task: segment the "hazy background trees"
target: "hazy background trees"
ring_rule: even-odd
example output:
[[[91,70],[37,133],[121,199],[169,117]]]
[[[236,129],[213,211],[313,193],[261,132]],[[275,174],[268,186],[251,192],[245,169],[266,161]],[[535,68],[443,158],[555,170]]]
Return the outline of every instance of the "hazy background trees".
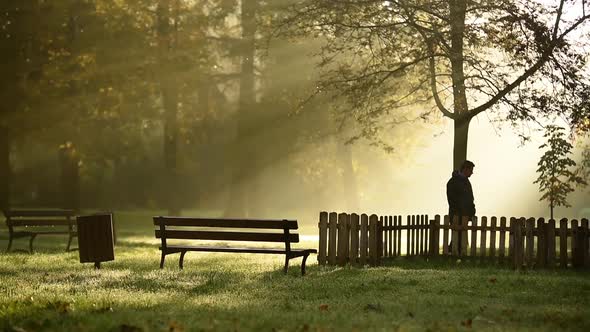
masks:
[[[563,113],[584,101],[584,57],[561,37],[568,25],[560,25],[555,36],[555,19],[541,25],[545,17],[555,17],[558,9],[538,10],[512,1],[481,2],[468,15],[492,20],[500,11],[514,14],[513,21],[505,18],[490,25],[468,22],[460,34],[465,41],[463,65],[480,71],[464,73],[465,89],[453,92],[457,64],[450,60],[452,53],[446,44],[456,35],[450,27],[448,2],[381,2],[361,9],[338,2],[316,1],[308,11],[300,32],[315,32],[316,36],[276,35],[294,12],[283,10],[293,0],[64,0],[7,0],[0,3],[0,191],[2,206],[61,206],[59,147],[74,146],[80,160],[80,203],[83,208],[114,209],[148,208],[168,210],[171,214],[190,209],[205,214],[269,217],[314,217],[318,210],[394,210],[419,207],[420,195],[406,195],[422,175],[412,172],[415,148],[429,144],[441,133],[442,116],[431,116],[438,106],[435,98],[453,106],[453,93],[467,94],[469,98],[496,98],[500,115],[516,124],[541,114],[570,114],[570,125],[576,126],[587,118],[587,106],[577,108],[579,112]],[[547,79],[555,89],[539,95],[537,85],[522,85],[497,99],[502,84],[516,80],[504,71],[489,77],[493,62],[487,55],[502,51],[514,73],[542,61],[542,66],[526,80]],[[456,114],[470,120],[480,111],[471,109],[458,109]],[[509,23],[525,27],[524,35],[501,27]],[[429,168],[444,168],[449,176],[452,166],[433,163]],[[386,26],[397,17],[404,17],[403,25]],[[313,31],[322,19],[333,24]],[[388,47],[374,48],[376,40],[385,41]],[[380,58],[365,68],[363,60]],[[573,98],[558,98],[564,90]],[[451,6],[475,5],[454,1]],[[339,66],[332,54],[344,60]],[[361,27],[365,20],[375,26]]]

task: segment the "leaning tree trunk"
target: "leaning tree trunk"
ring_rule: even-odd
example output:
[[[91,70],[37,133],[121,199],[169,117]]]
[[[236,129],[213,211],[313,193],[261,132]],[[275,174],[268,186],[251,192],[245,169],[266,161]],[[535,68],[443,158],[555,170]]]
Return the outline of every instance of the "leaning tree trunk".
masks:
[[[159,52],[160,78],[161,91],[164,114],[163,153],[165,172],[165,203],[169,214],[177,216],[180,212],[180,208],[178,192],[178,177],[177,160],[178,138],[177,108],[178,102],[178,92],[174,80],[170,77],[171,73],[171,61],[173,61],[170,56],[174,46],[173,39],[173,29],[177,27],[170,24],[171,14],[171,0],[160,0],[157,9]]]
[[[254,69],[256,21],[257,0],[242,0],[241,7],[242,41],[242,58],[240,78],[240,89],[236,144],[240,146],[240,142],[246,141],[254,135],[253,130],[255,123],[254,117],[255,95],[255,74]],[[257,160],[254,156],[255,151],[247,150],[248,144],[245,148],[236,147],[234,156],[230,156],[230,160],[234,159],[231,185],[231,189],[228,208],[226,215],[230,214],[243,216],[247,217],[251,212],[252,202],[253,198],[257,193],[255,189],[247,186],[248,182],[253,175],[252,171],[256,166],[252,164]]]
[[[5,210],[9,208],[10,204],[10,190],[11,182],[10,159],[10,149],[9,132],[7,126],[0,126],[0,194],[0,209]]]

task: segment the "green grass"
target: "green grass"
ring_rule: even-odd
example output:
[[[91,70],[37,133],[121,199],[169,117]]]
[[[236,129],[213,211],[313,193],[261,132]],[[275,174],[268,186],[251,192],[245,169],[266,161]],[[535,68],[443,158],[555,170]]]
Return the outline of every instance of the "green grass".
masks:
[[[299,271],[299,259],[294,260],[288,275],[282,274],[282,256],[192,253],[187,253],[184,271],[177,270],[178,255],[169,256],[164,270],[160,270],[158,244],[153,237],[150,213],[116,213],[119,240],[115,261],[103,263],[102,270],[94,270],[92,264],[79,264],[77,252],[64,253],[65,237],[41,237],[36,240],[34,254],[18,253],[0,254],[0,329],[7,331],[277,331],[309,331],[370,330],[388,331],[521,330],[590,330],[590,279],[587,272],[565,271],[540,271],[518,272],[498,266],[489,266],[465,260],[459,264],[450,260],[396,259],[379,268],[318,267],[314,256],[309,259],[308,274],[301,278]],[[6,231],[0,229],[0,246],[6,246]],[[27,240],[17,240],[15,246],[27,248]],[[315,243],[306,242],[297,247],[317,247]]]

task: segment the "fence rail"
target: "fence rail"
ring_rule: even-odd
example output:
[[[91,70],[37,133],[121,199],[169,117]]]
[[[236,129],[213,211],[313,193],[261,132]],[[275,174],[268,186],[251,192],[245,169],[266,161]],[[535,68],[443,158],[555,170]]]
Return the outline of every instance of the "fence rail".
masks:
[[[351,213],[321,212],[319,224],[319,242],[318,261],[320,265],[380,265],[383,258],[405,256],[439,256],[468,257],[484,261],[508,264],[517,269],[525,267],[590,267],[589,232],[588,219],[562,219],[558,222],[541,218],[491,217],[454,217],[452,223],[450,217],[437,215],[431,220],[427,215],[409,215],[404,218],[400,215],[390,216],[382,216]]]

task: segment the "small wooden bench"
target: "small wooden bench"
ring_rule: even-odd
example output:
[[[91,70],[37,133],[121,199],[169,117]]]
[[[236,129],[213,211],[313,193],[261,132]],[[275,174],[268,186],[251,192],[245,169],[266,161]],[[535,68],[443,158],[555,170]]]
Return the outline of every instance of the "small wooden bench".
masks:
[[[37,235],[68,235],[68,241],[66,250],[69,251],[73,238],[77,236],[75,225],[76,223],[75,213],[73,210],[53,209],[44,210],[38,209],[11,209],[4,212],[9,233],[7,252],[11,250],[13,239],[27,237],[29,238],[29,252],[33,252],[33,242]]]
[[[155,234],[156,238],[161,239],[161,255],[160,268],[163,268],[166,255],[180,253],[179,268],[182,269],[185,254],[190,251],[207,252],[242,253],[269,254],[276,254],[285,255],[284,273],[287,273],[289,260],[298,257],[302,257],[301,274],[305,275],[305,263],[310,253],[317,253],[316,249],[292,249],[290,244],[299,242],[299,234],[290,232],[299,228],[296,220],[263,220],[241,219],[223,219],[153,216],[153,222],[156,227]],[[205,245],[169,244],[168,240],[197,240],[230,241],[271,242],[277,242],[284,243],[285,248],[239,247],[235,246]]]

